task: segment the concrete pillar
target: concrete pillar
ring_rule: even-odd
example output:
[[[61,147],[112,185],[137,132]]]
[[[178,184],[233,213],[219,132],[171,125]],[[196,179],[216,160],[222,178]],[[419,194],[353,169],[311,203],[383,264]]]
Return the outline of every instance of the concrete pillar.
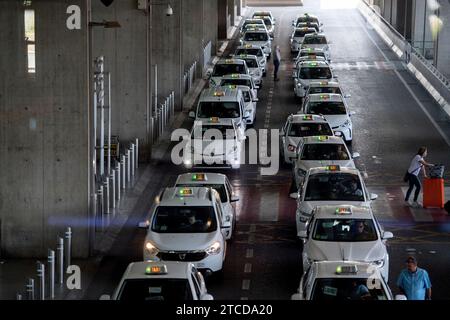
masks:
[[[228,0],[218,0],[218,30],[218,38],[221,39],[227,39],[227,34],[229,25],[228,12]]]
[[[236,15],[235,16],[236,10],[235,0],[228,0],[228,14],[229,28],[234,26],[235,25],[235,21]]]
[[[447,1],[440,1],[441,6],[439,10],[439,18],[443,21],[443,25],[438,37],[437,44],[437,49],[436,64],[438,69],[448,78],[450,78],[450,3]]]
[[[203,0],[204,3],[203,8],[203,16],[204,26],[203,31],[204,35],[203,36],[205,40],[205,46],[210,40],[212,45],[212,55],[214,55],[217,49],[218,31],[218,26],[219,20],[218,22],[219,0]]]
[[[201,66],[203,57],[203,49],[205,44],[204,31],[204,0],[184,0],[181,2],[182,6],[182,10],[184,26],[183,30],[183,70],[186,71],[191,66],[194,61],[197,61],[198,67],[196,71],[201,70]]]
[[[181,4],[182,0],[165,0],[157,2],[163,5],[153,5],[151,18],[152,56],[151,61],[152,65],[158,64],[158,99],[160,102],[169,95],[171,91],[175,91],[175,109],[178,111],[182,109],[182,96],[183,60],[182,56],[183,48],[183,39],[181,30],[181,26],[185,27],[181,10],[182,6]],[[164,14],[168,3],[173,7],[173,15],[168,17]]]
[[[35,46],[36,74],[28,73],[27,60],[27,50],[24,33],[24,12],[23,1],[8,0],[0,2],[0,41],[1,45],[0,66],[2,73],[0,81],[0,241],[2,257],[46,257],[47,249],[56,246],[57,234],[61,235],[67,225],[73,230],[72,250],[74,257],[88,257],[92,216],[89,212],[90,198],[89,179],[90,175],[89,106],[87,0],[33,1],[31,8],[35,14]],[[66,24],[68,5],[77,5],[81,10],[81,30],[68,30]]]
[[[243,0],[236,0],[237,14],[237,16],[241,16],[242,15],[243,3],[242,5]]]
[[[111,72],[112,84],[112,133],[119,136],[122,141],[129,141],[138,137],[142,143],[141,159],[146,159],[149,148],[149,136],[147,120],[151,115],[149,105],[149,80],[147,76],[148,51],[147,32],[149,17],[144,12],[137,9],[137,1],[133,0],[113,1],[112,6],[106,7],[99,1],[92,1],[92,21],[118,21],[122,28],[108,29],[97,27],[92,28],[93,42],[93,57],[103,55],[105,59],[105,70]]]

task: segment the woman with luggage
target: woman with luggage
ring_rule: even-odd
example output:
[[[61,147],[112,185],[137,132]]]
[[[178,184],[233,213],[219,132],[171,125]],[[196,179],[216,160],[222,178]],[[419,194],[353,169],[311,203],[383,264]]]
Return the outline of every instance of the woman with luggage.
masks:
[[[421,147],[416,155],[412,160],[408,170],[406,174],[405,178],[409,183],[409,188],[406,195],[405,202],[406,206],[411,206],[416,208],[423,207],[418,201],[421,189],[421,183],[418,176],[424,167],[424,178],[428,178],[427,173],[425,167],[433,167],[434,165],[427,162],[423,159],[427,156],[427,147]],[[412,204],[409,201],[409,199],[415,186],[414,200]]]

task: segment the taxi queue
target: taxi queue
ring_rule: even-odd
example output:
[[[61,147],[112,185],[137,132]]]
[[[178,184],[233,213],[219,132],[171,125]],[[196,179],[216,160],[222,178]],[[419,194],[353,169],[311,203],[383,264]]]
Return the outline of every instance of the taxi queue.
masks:
[[[394,236],[377,222],[371,204],[378,196],[367,191],[363,175],[357,168],[354,161],[360,154],[349,152],[353,139],[352,111],[348,108],[347,99],[351,97],[343,91],[332,68],[330,42],[323,31],[323,25],[317,16],[301,12],[292,23],[293,30],[289,42],[291,52],[295,54],[293,75],[294,95],[302,102],[297,114],[288,115],[286,122],[280,132],[280,157],[285,164],[293,165],[291,195],[297,201],[296,220],[297,235],[303,244],[303,273],[297,294],[292,295],[292,300],[405,300],[404,296],[394,296],[388,286],[389,259],[385,243]],[[210,169],[239,169],[241,152],[245,142],[245,130],[255,123],[259,90],[268,71],[268,62],[272,54],[276,22],[271,12],[258,11],[241,26],[239,45],[232,56],[217,62],[213,69],[208,71],[209,87],[202,92],[197,107],[188,114],[194,121],[183,163],[190,172],[179,176],[174,186],[163,189],[156,198],[148,220],[139,225],[147,230],[143,251],[143,261],[130,264],[113,294],[102,296],[102,299],[127,300],[213,300],[207,290],[203,274],[221,277],[227,250],[227,243],[233,241],[236,224],[236,213],[233,204],[238,201],[227,175],[211,172]],[[204,133],[213,128],[223,136],[222,140],[206,139]]]

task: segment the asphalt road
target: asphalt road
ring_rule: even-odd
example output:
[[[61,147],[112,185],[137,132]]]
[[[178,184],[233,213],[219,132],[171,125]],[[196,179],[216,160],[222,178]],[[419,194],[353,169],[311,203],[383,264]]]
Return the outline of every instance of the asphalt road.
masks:
[[[331,41],[332,63],[344,90],[353,96],[349,99],[350,110],[355,111],[353,151],[362,154],[356,165],[367,174],[366,182],[370,191],[379,194],[380,198],[374,204],[375,213],[385,229],[394,233],[395,238],[389,242],[390,262],[390,287],[396,292],[395,279],[404,265],[403,260],[410,254],[415,254],[421,267],[428,269],[433,285],[434,299],[450,299],[450,217],[441,209],[412,209],[403,205],[404,186],[402,178],[410,160],[420,146],[425,145],[429,147],[429,160],[434,163],[442,163],[450,168],[450,122],[432,99],[405,70],[401,62],[376,33],[365,25],[365,21],[355,9],[331,10],[321,8],[320,1],[306,0],[303,7],[270,7],[277,20],[275,44],[280,45],[283,59],[279,82],[273,82],[271,75],[272,63],[259,95],[256,129],[280,129],[289,114],[297,112],[298,106],[293,94],[292,59],[288,39],[292,30],[291,22],[298,13],[308,12],[318,15],[324,25],[324,31]],[[301,273],[301,246],[295,236],[295,201],[288,197],[291,169],[284,166],[276,176],[261,176],[258,165],[246,165],[236,172],[226,172],[241,200],[237,204],[238,220],[235,240],[228,248],[223,279],[207,279],[207,287],[216,299],[289,299],[298,287]],[[128,263],[141,260],[144,232],[135,226],[147,212],[140,212],[129,218],[109,254],[103,259],[85,298],[97,299],[101,293],[111,292],[118,282]],[[154,164],[158,174],[142,193],[141,207],[148,210],[154,195],[161,187],[169,186],[184,169],[173,165],[167,155],[165,160]],[[193,121],[186,120],[182,126],[189,129]]]

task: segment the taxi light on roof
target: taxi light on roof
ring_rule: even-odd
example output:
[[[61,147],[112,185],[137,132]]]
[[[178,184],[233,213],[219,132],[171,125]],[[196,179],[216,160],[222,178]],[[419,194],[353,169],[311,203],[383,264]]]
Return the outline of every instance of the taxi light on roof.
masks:
[[[251,44],[247,44],[246,46],[245,44],[245,48],[250,48],[253,46]]]
[[[189,196],[193,195],[193,190],[189,188],[184,188],[180,190],[179,193],[182,196]]]
[[[225,62],[227,63],[231,63],[234,61],[231,59],[226,59]]]
[[[314,67],[318,66],[319,65],[315,62],[311,62],[310,61],[309,66]]]
[[[318,139],[318,141],[324,142],[322,141],[328,141],[329,139],[329,137],[327,136],[319,136]]]
[[[336,215],[352,215],[352,211],[351,208],[344,208],[340,207],[342,208],[337,208],[336,211]]]
[[[209,120],[210,123],[219,123],[219,118],[217,117],[211,117]]]
[[[216,91],[215,93],[214,91],[214,96],[217,97],[222,97],[226,94],[224,92],[220,91]]]
[[[240,75],[238,74],[232,74],[231,77],[234,78],[239,78]]]
[[[206,181],[206,177],[205,174],[195,174],[192,176],[192,180],[195,181]]]
[[[340,171],[340,166],[336,165],[330,165],[332,166],[327,166],[326,169],[328,171],[337,172],[335,171]]]
[[[237,85],[228,85],[228,88],[233,90],[237,89]]]
[[[164,264],[164,266],[150,266],[146,267],[145,272],[148,275],[154,275],[167,274],[167,268]]]
[[[340,275],[357,274],[358,270],[356,265],[351,265],[347,266],[338,266],[336,269],[336,274]]]
[[[320,85],[328,85],[328,81],[322,81],[321,80]]]
[[[328,95],[320,95],[320,99],[323,100],[329,100],[330,98],[330,96]]]
[[[304,121],[312,121],[313,119],[313,115],[305,115],[303,118]]]

